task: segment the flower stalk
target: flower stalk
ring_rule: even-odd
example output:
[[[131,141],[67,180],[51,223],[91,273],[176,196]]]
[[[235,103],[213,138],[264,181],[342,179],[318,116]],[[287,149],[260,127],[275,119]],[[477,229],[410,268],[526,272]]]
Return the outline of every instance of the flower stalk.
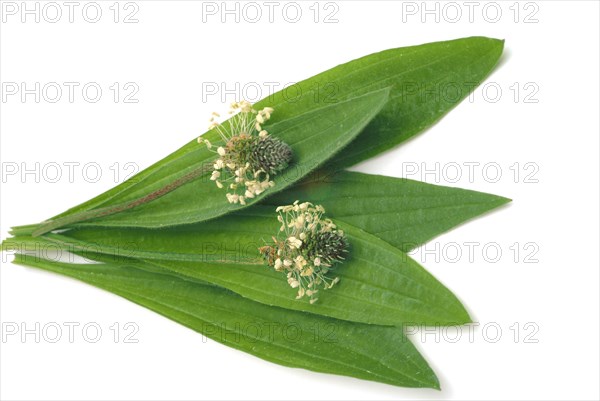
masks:
[[[104,217],[132,209],[155,200],[204,175],[211,173],[211,179],[220,189],[226,185],[229,191],[225,196],[230,203],[245,205],[247,200],[256,197],[276,184],[271,177],[287,168],[293,156],[292,149],[284,142],[271,136],[261,126],[270,119],[273,109],[268,107],[257,112],[248,101],[231,103],[228,129],[216,121],[218,114],[213,112],[209,129],[215,129],[225,144],[214,150],[210,140],[199,137],[198,142],[206,145],[208,150],[215,153],[218,157],[212,166],[203,165],[148,194],[136,199],[116,205],[76,213],[44,222],[32,232],[32,236],[36,237],[60,228],[96,218]]]
[[[73,224],[93,219],[107,216],[119,213],[139,206],[155,200],[196,179],[210,171],[206,165],[204,165],[195,169],[181,177],[169,183],[163,187],[144,196],[131,201],[112,206],[85,211],[76,213],[44,222],[37,229],[32,232],[32,236],[36,237],[60,228]]]

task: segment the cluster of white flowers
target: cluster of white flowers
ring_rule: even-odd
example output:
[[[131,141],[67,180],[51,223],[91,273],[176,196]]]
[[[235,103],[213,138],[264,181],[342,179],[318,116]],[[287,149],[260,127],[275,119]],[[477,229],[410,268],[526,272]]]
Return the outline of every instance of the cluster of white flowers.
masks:
[[[339,282],[339,277],[331,279],[326,276],[334,264],[342,261],[348,250],[348,243],[342,230],[338,230],[333,222],[329,219],[323,218],[325,211],[321,205],[314,205],[308,202],[301,203],[297,201],[290,205],[277,207],[278,220],[281,224],[280,231],[284,235],[283,239],[273,237],[274,246],[261,247],[260,250],[267,263],[277,271],[286,273],[288,284],[293,288],[298,288],[297,299],[308,296],[311,304],[317,301],[318,286],[329,289]]]
[[[247,199],[257,196],[276,184],[269,177],[278,170],[268,171],[261,162],[265,158],[259,151],[266,148],[265,144],[273,143],[266,130],[262,129],[262,125],[270,119],[273,109],[269,107],[256,111],[248,101],[233,102],[228,113],[231,117],[225,125],[218,122],[219,113],[212,113],[209,129],[215,129],[219,134],[224,144],[220,146],[214,146],[208,139],[198,138],[198,143],[204,143],[208,149],[216,153],[218,157],[213,166],[213,171],[210,178],[220,188],[227,188],[229,192],[225,195],[230,203],[245,205]]]

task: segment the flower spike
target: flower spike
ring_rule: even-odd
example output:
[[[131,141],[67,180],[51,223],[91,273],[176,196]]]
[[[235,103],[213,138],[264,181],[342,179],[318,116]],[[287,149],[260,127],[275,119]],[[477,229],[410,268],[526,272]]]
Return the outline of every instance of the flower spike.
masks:
[[[268,107],[256,111],[248,101],[233,102],[228,113],[231,117],[227,126],[221,125],[217,120],[220,116],[216,112],[211,115],[209,128],[217,131],[223,143],[214,150],[215,145],[203,138],[198,138],[198,142],[203,144],[211,151],[218,155],[211,178],[219,188],[226,188],[230,191],[225,196],[230,203],[246,204],[246,200],[259,195],[267,189],[276,185],[271,177],[286,169],[294,156],[291,147],[279,139],[273,137],[261,126],[269,120],[275,109]]]
[[[332,270],[334,264],[342,262],[348,252],[349,243],[343,231],[338,229],[330,219],[322,218],[326,210],[320,205],[314,205],[308,202],[301,203],[297,201],[290,205],[277,207],[277,219],[281,225],[279,237],[272,237],[274,245],[267,245],[258,249],[269,266],[273,267],[276,271],[286,273],[289,286],[298,290],[296,299],[309,296],[311,305],[317,301],[319,288],[329,289],[339,282],[339,277],[330,278],[326,275]]]

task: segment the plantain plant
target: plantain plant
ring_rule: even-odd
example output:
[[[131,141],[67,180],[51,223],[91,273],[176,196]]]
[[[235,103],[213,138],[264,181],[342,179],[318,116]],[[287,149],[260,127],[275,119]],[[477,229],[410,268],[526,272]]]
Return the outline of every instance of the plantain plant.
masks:
[[[16,252],[15,263],[55,272],[110,291],[227,345],[281,365],[349,376],[400,386],[439,389],[439,382],[431,368],[406,337],[403,330],[404,324],[455,325],[472,322],[460,300],[406,253],[455,226],[509,202],[506,198],[474,191],[437,186],[409,180],[345,171],[347,167],[386,151],[432,126],[490,74],[502,54],[503,41],[480,36],[383,51],[343,64],[299,83],[300,96],[291,101],[281,91],[253,105],[242,101],[233,104],[230,116],[213,115],[209,131],[120,185],[41,223],[13,228],[1,249]],[[64,263],[38,257],[42,247],[75,253],[95,263]],[[460,90],[453,98],[422,95],[450,85]],[[276,328],[262,331],[250,337],[238,329],[249,323]],[[292,344],[282,331],[291,323],[300,328],[301,338]],[[326,97],[314,89],[326,86],[333,89]],[[315,326],[328,336],[313,337]]]

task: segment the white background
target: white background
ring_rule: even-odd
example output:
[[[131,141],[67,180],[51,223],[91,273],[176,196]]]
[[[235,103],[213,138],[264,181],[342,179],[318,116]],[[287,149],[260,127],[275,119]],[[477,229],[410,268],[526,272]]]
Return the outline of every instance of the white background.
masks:
[[[454,332],[441,333],[438,341],[433,334],[416,333],[412,338],[440,376],[443,391],[402,389],[375,383],[281,367],[202,338],[199,334],[113,295],[61,277],[11,265],[9,255],[1,256],[1,319],[4,324],[63,325],[63,338],[57,343],[16,335],[7,337],[1,345],[0,396],[4,399],[487,399],[599,399],[599,213],[599,122],[599,6],[597,2],[539,1],[514,5],[514,1],[477,4],[471,17],[466,3],[438,3],[439,23],[435,14],[423,15],[423,3],[339,1],[327,6],[321,2],[316,24],[313,2],[299,2],[303,14],[296,24],[292,8],[282,16],[283,1],[269,22],[267,5],[257,2],[264,15],[259,22],[220,20],[220,14],[203,16],[203,2],[136,1],[131,5],[120,4],[117,24],[112,1],[99,2],[103,14],[97,23],[86,22],[81,13],[86,1],[78,4],[70,24],[67,7],[61,2],[62,20],[51,24],[55,10],[47,7],[38,24],[33,14],[21,23],[21,2],[16,16],[5,12],[1,30],[1,82],[21,84],[77,82],[72,104],[65,86],[60,101],[48,103],[53,91],[36,103],[33,95],[5,97],[1,104],[1,237],[6,237],[9,226],[41,221],[116,185],[134,165],[142,169],[204,131],[208,115],[236,97],[206,94],[207,82],[248,88],[247,96],[253,101],[251,89],[273,81],[281,85],[297,81],[351,59],[383,49],[476,35],[506,38],[506,50],[500,66],[489,79],[488,93],[480,88],[432,129],[406,144],[356,167],[360,171],[409,178],[500,194],[515,199],[512,204],[433,240],[428,246],[432,253],[417,252],[414,256],[463,300],[480,326],[453,343]],[[80,330],[85,323],[98,324],[104,332],[98,343],[86,342]],[[96,104],[83,99],[81,87],[92,81],[104,90]],[[136,343],[124,342],[126,322],[137,324]],[[67,339],[66,322],[78,322],[73,343]],[[486,243],[503,251],[501,257],[481,252]],[[124,103],[124,97],[137,84],[136,103]],[[480,244],[470,261],[465,243],[475,241]],[[439,161],[441,174],[421,176],[424,169],[434,169]],[[121,89],[116,104],[110,87],[117,81]],[[480,163],[471,178],[464,163]],[[136,23],[123,23],[124,17],[135,10]],[[116,344],[113,338],[115,321],[122,328]],[[495,169],[482,170],[489,163],[503,174],[495,183]],[[462,167],[462,179],[454,181],[456,163]],[[325,23],[324,18],[334,10],[337,22]],[[39,173],[23,174],[23,169],[34,169],[39,161]],[[246,18],[255,18],[254,10],[246,8]],[[94,9],[87,8],[87,18],[94,18]],[[76,163],[69,178],[68,162]],[[503,334],[493,343],[498,326]],[[463,17],[454,23],[456,9]],[[503,94],[497,98],[494,89],[499,87]],[[457,249],[464,254],[454,262]],[[503,12],[496,23],[495,10]]]

